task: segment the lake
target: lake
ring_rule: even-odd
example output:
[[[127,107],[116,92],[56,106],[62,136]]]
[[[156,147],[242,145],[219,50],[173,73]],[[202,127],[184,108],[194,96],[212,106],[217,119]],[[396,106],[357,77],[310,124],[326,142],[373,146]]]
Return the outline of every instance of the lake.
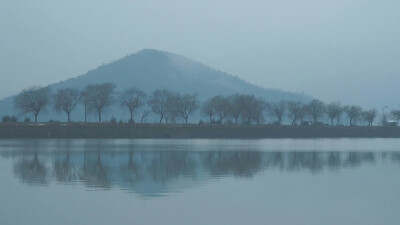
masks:
[[[28,140],[0,140],[0,224],[60,225],[67,224],[166,224],[174,225],[201,224],[230,225],[257,224],[354,225],[400,225],[400,139],[304,139],[212,140],[203,139],[151,140],[82,140],[32,139]]]

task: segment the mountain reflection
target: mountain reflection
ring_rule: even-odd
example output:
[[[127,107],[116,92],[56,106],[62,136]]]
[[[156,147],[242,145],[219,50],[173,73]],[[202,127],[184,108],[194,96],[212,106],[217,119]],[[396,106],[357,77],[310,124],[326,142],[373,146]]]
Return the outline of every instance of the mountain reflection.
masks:
[[[346,152],[269,152],[247,151],[122,151],[93,151],[72,151],[54,152],[26,151],[2,153],[4,157],[12,157],[14,161],[14,175],[23,182],[33,185],[47,185],[54,181],[63,184],[81,183],[90,188],[119,188],[131,191],[146,196],[155,196],[170,192],[175,192],[187,187],[222,177],[235,177],[250,178],[259,173],[269,170],[277,170],[283,172],[306,172],[317,173],[348,168],[354,168],[364,164],[374,164],[378,159],[390,162],[400,162],[400,153]]]

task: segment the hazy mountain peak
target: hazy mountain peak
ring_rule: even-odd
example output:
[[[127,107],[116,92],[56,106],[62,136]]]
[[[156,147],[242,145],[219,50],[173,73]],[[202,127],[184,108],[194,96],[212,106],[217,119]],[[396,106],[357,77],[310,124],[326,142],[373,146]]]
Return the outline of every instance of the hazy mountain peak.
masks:
[[[150,93],[156,89],[160,88],[164,88],[183,93],[197,93],[202,100],[209,98],[216,95],[226,95],[238,93],[247,94],[253,94],[264,98],[269,101],[280,100],[294,100],[307,101],[312,99],[305,95],[288,92],[275,89],[268,89],[253,85],[239,78],[211,68],[203,64],[187,58],[183,56],[168,52],[154,49],[144,49],[140,51],[99,67],[75,78],[72,78],[49,86],[54,90],[66,87],[74,87],[82,89],[87,85],[93,83],[112,82],[116,84],[118,91],[130,87],[136,87]]]

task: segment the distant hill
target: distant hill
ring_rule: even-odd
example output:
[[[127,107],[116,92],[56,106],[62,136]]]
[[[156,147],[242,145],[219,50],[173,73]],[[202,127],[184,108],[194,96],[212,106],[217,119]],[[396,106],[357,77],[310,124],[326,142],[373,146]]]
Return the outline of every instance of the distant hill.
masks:
[[[182,56],[167,52],[149,49],[145,49],[137,53],[129,55],[123,58],[90,71],[83,75],[50,85],[49,86],[54,91],[61,88],[70,87],[74,87],[82,89],[88,84],[107,82],[113,82],[117,87],[117,91],[132,87],[136,87],[144,91],[149,94],[156,89],[160,88],[164,88],[184,94],[187,93],[197,93],[201,102],[215,95],[228,95],[237,93],[248,94],[253,94],[263,98],[268,101],[289,100],[296,100],[305,102],[311,100],[310,96],[274,89],[268,89],[253,85],[239,78],[211,68]],[[0,116],[7,115],[17,115],[12,104],[8,103],[0,104]],[[51,119],[60,120],[64,120],[64,115],[57,115],[50,109],[48,115],[42,115],[40,119],[44,121]],[[116,105],[106,116],[125,117],[125,113]],[[72,120],[79,121],[83,119],[80,113],[81,109],[77,109],[72,116]],[[13,96],[3,100],[3,102],[12,102]],[[18,115],[21,118],[25,116]]]

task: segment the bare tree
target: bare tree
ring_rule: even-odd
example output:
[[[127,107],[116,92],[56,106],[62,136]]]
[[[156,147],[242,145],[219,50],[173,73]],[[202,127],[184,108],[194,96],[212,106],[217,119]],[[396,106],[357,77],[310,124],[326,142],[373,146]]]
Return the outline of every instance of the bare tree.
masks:
[[[203,103],[202,112],[204,115],[208,116],[210,124],[211,123],[213,122],[213,117],[215,113],[213,105],[211,101],[207,101]]]
[[[210,106],[212,109],[212,110],[217,117],[218,117],[218,121],[219,123],[223,123],[223,121],[228,114],[230,108],[229,105],[229,101],[226,97],[222,96],[216,96],[209,100],[209,102]]]
[[[80,99],[80,92],[78,89],[74,88],[65,88],[63,89],[59,89],[55,95],[54,98],[54,109],[58,112],[63,111],[67,114],[67,118],[68,124],[70,121],[70,116],[71,112],[76,106],[79,103]]]
[[[229,101],[226,97],[222,96],[217,96],[212,99],[212,100],[214,107],[214,109],[219,118],[219,121],[222,125],[223,121],[228,114],[230,106],[229,105]]]
[[[31,113],[33,113],[35,118],[35,125],[37,122],[38,116],[40,112],[45,111],[47,106],[50,104],[51,92],[49,88],[45,87],[43,88],[35,87],[23,91],[19,94],[16,97],[14,101],[14,105],[16,109],[20,110],[22,114]]]
[[[86,86],[85,90],[84,91],[85,95],[84,98],[87,102],[89,108],[94,110],[96,111],[98,115],[99,123],[101,123],[102,119],[101,115],[102,115],[103,110],[111,106],[114,102],[113,94],[115,87],[116,86],[112,83],[105,83],[101,84],[94,84]]]
[[[189,117],[193,112],[193,111],[197,109],[198,105],[197,94],[187,94],[180,97],[180,113],[183,118],[184,119],[186,124],[188,123],[188,119]]]
[[[363,118],[368,122],[368,126],[372,126],[372,124],[377,115],[377,113],[376,109],[370,109],[372,110],[364,111],[362,114]]]
[[[229,105],[229,116],[235,120],[235,124],[237,124],[239,119],[241,115],[243,110],[242,110],[244,103],[243,105],[244,100],[244,96],[242,95],[236,94],[228,97]]]
[[[313,120],[313,124],[316,124],[318,120],[318,119],[322,117],[325,110],[325,106],[323,102],[319,100],[314,99],[314,100],[309,103],[306,107],[307,115],[308,113]]]
[[[278,123],[281,124],[282,122],[283,116],[285,115],[286,107],[286,102],[282,101],[278,101],[280,102],[276,102],[268,103],[267,105],[267,109],[270,115],[276,117]]]
[[[345,106],[344,108],[344,112],[345,112],[349,120],[349,125],[351,126],[356,124],[357,119],[361,117],[362,113],[362,111],[361,107],[357,106]]]
[[[292,126],[295,125],[296,121],[300,119],[302,112],[304,115],[302,103],[301,102],[297,102],[291,101],[287,103],[287,112],[288,117],[292,120],[291,124]]]
[[[344,111],[344,107],[342,105],[339,109],[339,111],[336,118],[336,126],[338,126],[340,122]]]
[[[392,110],[391,113],[392,117],[394,117],[394,119],[398,121],[399,119],[400,121],[400,110]]]
[[[135,88],[130,88],[125,90],[124,90],[122,94],[120,96],[120,102],[122,107],[127,107],[130,113],[130,122],[134,122],[134,110],[144,105],[145,103],[146,94],[142,91]]]
[[[251,116],[252,120],[253,120],[259,125],[264,121],[264,117],[263,113],[265,110],[266,106],[266,102],[262,99],[256,99],[254,98],[251,105]]]
[[[240,116],[243,124],[250,124],[253,122],[260,124],[264,121],[264,113],[266,106],[266,104],[264,100],[260,98],[257,98],[253,95],[236,95],[236,100],[234,101],[230,101],[229,104],[230,111],[229,115],[231,115],[231,117],[235,119],[235,123]]]
[[[301,109],[298,114],[298,120],[301,122],[299,123],[303,123],[305,118],[307,115],[307,105],[303,105],[302,104]]]
[[[140,123],[144,123],[144,121],[149,114],[150,114],[150,110],[146,110],[148,109],[144,110],[143,111],[141,117]]]
[[[155,90],[150,97],[148,103],[154,113],[159,115],[160,116],[159,123],[162,123],[162,121],[166,115],[167,113],[168,97],[169,99],[170,93],[170,92],[165,89],[157,89],[159,90]]]
[[[88,104],[89,106],[89,94],[86,92],[89,90],[85,89],[80,93],[81,99],[80,97],[81,102],[84,106],[84,120],[86,124],[87,121],[87,116],[89,109]]]
[[[179,93],[169,91],[167,97],[167,103],[165,121],[167,123],[177,123],[181,115],[181,97]]]
[[[326,113],[329,118],[331,122],[330,124],[332,128],[333,125],[333,122],[336,117],[336,119],[340,118],[341,115],[343,111],[343,107],[341,106],[340,102],[334,102],[327,105],[326,109]]]
[[[254,95],[241,95],[240,97],[239,106],[241,110],[241,114],[240,115],[242,120],[242,124],[251,124],[253,120],[254,121],[259,124],[263,119],[263,112],[262,112],[265,108],[265,103],[264,101],[260,99],[256,99]]]

